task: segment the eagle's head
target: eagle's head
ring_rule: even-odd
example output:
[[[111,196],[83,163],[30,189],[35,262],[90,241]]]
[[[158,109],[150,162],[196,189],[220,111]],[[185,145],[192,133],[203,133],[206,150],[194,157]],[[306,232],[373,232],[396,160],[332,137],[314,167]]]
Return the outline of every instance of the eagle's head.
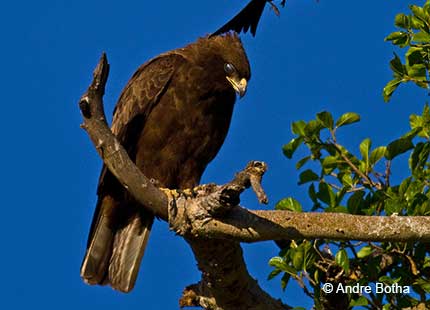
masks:
[[[250,80],[251,74],[250,65],[241,41],[238,35],[232,32],[221,35],[201,38],[193,45],[198,48],[193,51],[198,51],[198,57],[197,57],[199,65],[208,70],[209,75],[213,77],[214,80],[219,81],[220,86],[224,86],[232,87],[237,94],[241,97],[245,95],[248,81]]]

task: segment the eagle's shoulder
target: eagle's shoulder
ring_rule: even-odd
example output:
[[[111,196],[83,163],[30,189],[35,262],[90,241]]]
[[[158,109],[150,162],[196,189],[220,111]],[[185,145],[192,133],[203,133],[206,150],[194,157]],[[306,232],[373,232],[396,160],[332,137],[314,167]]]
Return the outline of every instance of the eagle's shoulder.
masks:
[[[146,118],[149,114],[153,106],[158,102],[159,98],[167,88],[174,74],[180,66],[187,62],[184,57],[175,51],[171,51],[160,55],[148,61],[139,67],[130,79],[121,94],[115,107],[111,130],[118,138],[122,142],[122,136],[128,124],[138,115]]]

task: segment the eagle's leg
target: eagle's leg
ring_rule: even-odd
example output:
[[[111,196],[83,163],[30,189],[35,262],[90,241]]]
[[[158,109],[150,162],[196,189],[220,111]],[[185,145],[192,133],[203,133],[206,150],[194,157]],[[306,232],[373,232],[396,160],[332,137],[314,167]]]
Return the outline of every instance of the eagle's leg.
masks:
[[[197,191],[194,190],[194,188],[188,189],[173,189],[163,188],[159,188],[160,190],[164,192],[169,200],[169,201],[175,199],[175,200],[181,197],[185,198],[186,199],[192,199],[197,197]]]

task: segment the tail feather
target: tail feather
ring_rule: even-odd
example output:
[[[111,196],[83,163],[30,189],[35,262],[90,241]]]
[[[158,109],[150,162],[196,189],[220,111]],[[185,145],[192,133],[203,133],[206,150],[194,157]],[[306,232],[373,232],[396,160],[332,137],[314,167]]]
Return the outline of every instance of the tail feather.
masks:
[[[143,255],[150,233],[154,217],[150,214],[144,214],[137,212],[126,218],[126,222],[118,226],[118,213],[113,210],[118,211],[119,203],[109,196],[105,196],[98,201],[93,225],[90,233],[90,237],[86,254],[81,267],[81,276],[86,284],[97,285],[109,285],[113,288],[123,292],[130,292],[134,286]],[[121,210],[124,206],[129,211],[131,206],[125,206],[121,205]],[[113,212],[117,215],[112,216]]]
[[[150,233],[153,221],[153,216],[149,216],[141,217],[140,214],[135,214],[130,220],[127,226],[118,231],[115,235],[113,245],[113,250],[109,266],[109,282],[112,287],[123,292],[128,292],[132,290],[134,286],[144,252]]]
[[[93,222],[91,229],[86,253],[82,264],[80,273],[83,280],[88,284],[94,285],[97,284],[103,284],[109,264],[111,255],[114,236],[114,231],[112,226],[110,214],[106,211],[115,209],[115,202],[111,197],[107,196],[100,199],[97,204],[96,211],[94,215]]]

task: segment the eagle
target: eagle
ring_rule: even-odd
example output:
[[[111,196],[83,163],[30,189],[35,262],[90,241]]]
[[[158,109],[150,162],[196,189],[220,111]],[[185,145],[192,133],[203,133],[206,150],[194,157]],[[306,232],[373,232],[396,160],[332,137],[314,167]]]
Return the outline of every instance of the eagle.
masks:
[[[221,35],[204,37],[187,46],[164,53],[148,61],[138,68],[123,90],[115,107],[111,130],[144,175],[150,178],[160,187],[174,189],[187,189],[197,186],[206,167],[214,158],[223,144],[228,131],[237,95],[243,98],[251,75],[249,61],[240,39],[236,33],[229,32]],[[98,198],[88,240],[86,253],[81,266],[81,276],[86,283],[93,285],[109,285],[116,290],[129,293],[133,288],[155,216],[139,205],[108,169],[104,165],[100,175],[97,192]]]

